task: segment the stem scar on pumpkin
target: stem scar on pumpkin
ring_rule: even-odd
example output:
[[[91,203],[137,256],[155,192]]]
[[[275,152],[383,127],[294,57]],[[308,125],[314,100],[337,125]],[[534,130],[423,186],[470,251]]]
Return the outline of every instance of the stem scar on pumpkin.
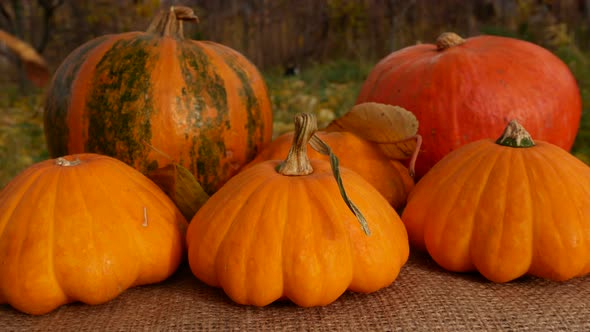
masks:
[[[313,169],[307,154],[307,144],[309,143],[313,149],[322,154],[329,156],[332,172],[338,186],[341,196],[350,210],[354,213],[366,235],[371,234],[367,221],[361,212],[348,196],[345,190],[340,173],[339,162],[337,157],[329,146],[315,134],[317,130],[317,120],[314,114],[308,113],[299,113],[295,118],[295,127],[293,139],[293,143],[286,159],[276,167],[276,171],[282,175],[291,176],[298,176],[307,175],[313,173]]]
[[[58,166],[62,166],[66,167],[79,165],[81,162],[79,158],[77,157],[72,160],[69,160],[64,157],[60,157],[55,160],[55,164]]]

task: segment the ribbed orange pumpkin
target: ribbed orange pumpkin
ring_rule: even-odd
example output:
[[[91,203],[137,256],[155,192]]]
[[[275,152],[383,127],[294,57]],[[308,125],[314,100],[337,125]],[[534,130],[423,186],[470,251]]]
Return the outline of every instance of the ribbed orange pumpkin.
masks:
[[[328,144],[338,157],[342,166],[351,170],[362,176],[382,194],[393,207],[400,210],[405,205],[408,194],[414,188],[414,181],[408,170],[401,162],[389,159],[373,144],[351,133],[345,132],[331,132],[319,131],[315,134]],[[294,132],[290,132],[279,136],[268,145],[263,148],[253,161],[246,165],[244,169],[248,168],[262,161],[269,160],[283,160],[287,155],[292,144]],[[312,150],[308,153],[311,160],[324,160],[329,161],[329,157]]]
[[[37,163],[16,176],[0,193],[0,303],[6,303],[23,312],[33,314],[45,314],[64,304],[76,301],[92,304],[99,304],[113,299],[129,287],[163,281],[176,270],[183,256],[187,222],[170,199],[152,182],[133,168],[114,158],[93,154],[80,154]]]
[[[498,142],[487,139],[470,143],[452,152],[435,165],[418,183],[410,195],[402,217],[407,228],[412,246],[427,250],[434,260],[445,269],[461,272],[478,270],[487,279],[497,282],[506,282],[527,274],[555,280],[564,280],[590,273],[590,168],[563,149],[543,141],[533,142],[528,133],[516,122],[511,122]]]
[[[580,121],[582,107],[580,93],[575,79],[566,65],[548,50],[531,43],[511,38],[492,36],[480,36],[464,39],[453,33],[443,33],[435,44],[421,44],[407,47],[392,53],[383,59],[373,68],[361,89],[356,103],[376,102],[404,107],[415,114],[420,124],[418,133],[423,137],[422,149],[416,164],[416,173],[419,178],[449,152],[467,143],[480,139],[495,137],[509,120],[516,119],[526,127],[536,139],[544,140],[569,150],[574,142]]]
[[[296,122],[296,147],[284,163],[277,160],[263,161],[241,172],[231,179],[205,203],[193,218],[187,232],[188,255],[190,267],[194,275],[210,286],[221,287],[236,303],[263,306],[280,299],[288,299],[301,306],[317,306],[331,303],[347,290],[366,293],[375,291],[391,284],[408,258],[409,248],[406,231],[397,213],[375,189],[359,175],[345,168],[340,169],[343,184],[350,198],[364,215],[368,224],[370,235],[365,234],[358,221],[343,199],[329,163],[322,160],[308,160],[305,152],[309,131],[309,117],[301,116]],[[297,128],[307,128],[301,133]]]
[[[48,90],[45,106],[45,132],[50,153],[53,157],[82,152],[94,152],[113,156],[128,163],[146,174],[150,170],[173,163],[179,164],[190,170],[208,193],[212,193],[255,156],[261,146],[269,142],[272,135],[272,113],[266,85],[256,68],[243,56],[230,48],[212,42],[184,39],[182,27],[182,20],[197,20],[191,9],[184,7],[171,7],[170,11],[160,13],[145,32],[133,32],[103,36],[92,40],[73,51],[58,68]]]

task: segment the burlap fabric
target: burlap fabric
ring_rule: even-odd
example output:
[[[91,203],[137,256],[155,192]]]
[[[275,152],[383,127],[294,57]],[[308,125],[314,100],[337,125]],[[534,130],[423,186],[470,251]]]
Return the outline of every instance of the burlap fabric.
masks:
[[[351,331],[522,331],[590,331],[590,276],[559,283],[528,277],[506,284],[492,284],[476,274],[456,274],[443,271],[424,254],[414,253],[396,281],[387,288],[369,295],[348,292],[329,306],[316,308],[300,308],[288,303],[276,303],[263,308],[236,305],[228,299],[222,291],[205,285],[192,276],[187,266],[183,265],[175,275],[163,283],[131,289],[109,303],[96,306],[73,304],[64,306],[49,314],[37,317],[22,314],[5,305],[0,306],[0,331],[165,331],[216,330]]]

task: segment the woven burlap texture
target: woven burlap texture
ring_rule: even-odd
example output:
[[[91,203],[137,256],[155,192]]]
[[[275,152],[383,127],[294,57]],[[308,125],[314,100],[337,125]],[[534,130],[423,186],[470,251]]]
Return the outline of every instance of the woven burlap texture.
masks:
[[[188,267],[184,264],[175,275],[161,284],[138,287],[128,290],[111,302],[95,306],[80,304],[66,305],[47,315],[35,317],[20,313],[6,305],[0,306],[0,331],[189,331],[193,330],[310,331],[557,331],[590,331],[590,277],[577,278],[564,282],[553,282],[532,277],[525,277],[506,284],[495,284],[487,281],[477,274],[458,274],[443,271],[428,257],[421,253],[413,253],[395,282],[387,288],[372,294],[357,294],[348,292],[326,307],[300,308],[288,302],[278,303],[262,308],[237,305],[230,301],[221,290],[207,286],[193,277]]]

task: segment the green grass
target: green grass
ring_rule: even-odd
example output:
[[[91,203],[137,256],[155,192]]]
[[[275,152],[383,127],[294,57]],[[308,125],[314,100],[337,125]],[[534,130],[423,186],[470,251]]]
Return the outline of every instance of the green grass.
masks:
[[[42,91],[34,91],[28,94],[24,95],[15,87],[9,86],[1,87],[6,97],[0,100],[0,141],[0,188],[3,188],[14,176],[27,167],[35,163],[48,158],[42,126]]]
[[[358,62],[346,60],[336,60],[325,64],[312,63],[304,66],[299,75],[295,76],[284,76],[281,68],[272,69],[265,72],[264,76],[268,86],[272,101],[275,118],[275,134],[279,134],[292,128],[291,124],[295,115],[300,112],[316,113],[320,128],[329,123],[332,119],[345,113],[354,105],[358,92],[363,82],[373,65],[368,62]]]

